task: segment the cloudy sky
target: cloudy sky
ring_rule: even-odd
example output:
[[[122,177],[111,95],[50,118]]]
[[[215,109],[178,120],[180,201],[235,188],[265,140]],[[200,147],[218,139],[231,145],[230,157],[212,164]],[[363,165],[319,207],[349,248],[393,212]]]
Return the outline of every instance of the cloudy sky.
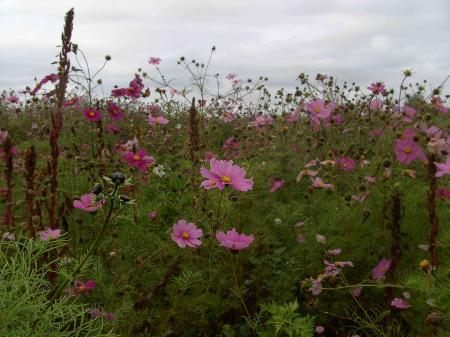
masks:
[[[49,0],[0,0],[0,89],[22,89],[27,85],[33,85],[34,76],[40,78],[55,70],[51,63],[55,58],[65,11],[75,6],[75,21],[73,39],[85,51],[93,68],[102,64],[105,54],[111,54],[112,60],[101,75],[108,89],[115,84],[125,85],[131,80],[136,68],[141,67],[150,71],[152,67],[147,62],[150,55],[162,58],[161,70],[169,76],[179,80],[173,85],[182,87],[186,77],[184,71],[175,63],[180,56],[206,61],[212,45],[217,47],[210,73],[227,74],[234,71],[242,78],[268,76],[272,87],[290,88],[296,85],[295,79],[300,72],[332,74],[340,80],[355,81],[363,86],[373,81],[383,80],[390,86],[398,87],[403,69],[412,68],[417,80],[427,79],[436,87],[450,72],[450,0],[280,0],[274,1],[256,0]]]

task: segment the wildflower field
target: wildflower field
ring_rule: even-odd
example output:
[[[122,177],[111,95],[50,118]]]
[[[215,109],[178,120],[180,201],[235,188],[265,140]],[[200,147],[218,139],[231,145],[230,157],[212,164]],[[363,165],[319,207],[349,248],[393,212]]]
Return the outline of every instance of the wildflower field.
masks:
[[[91,69],[81,47],[71,41],[74,11],[67,12],[55,70],[24,90],[4,92],[0,99],[0,318],[0,337],[51,336],[262,336],[328,336],[361,337],[450,336],[450,184],[450,158],[449,115],[444,76],[442,85],[434,88],[413,79],[411,70],[404,70],[404,80],[392,89],[376,78],[372,83],[338,83],[332,76],[299,74],[294,92],[281,89],[273,93],[266,88],[267,78],[245,79],[234,73],[222,75],[208,73],[216,48],[204,62],[181,57],[177,63],[193,78],[185,87],[174,87],[163,71],[164,60],[153,56],[125,82],[104,93],[100,74],[112,59],[107,55],[102,69]]]

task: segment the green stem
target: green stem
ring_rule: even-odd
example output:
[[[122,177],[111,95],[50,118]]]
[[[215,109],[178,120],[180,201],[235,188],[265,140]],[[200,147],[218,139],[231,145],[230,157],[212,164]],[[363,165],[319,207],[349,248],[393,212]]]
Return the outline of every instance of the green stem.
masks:
[[[52,295],[49,300],[47,307],[48,308],[59,295],[62,291],[67,285],[69,281],[75,277],[77,273],[81,270],[84,265],[93,252],[97,249],[100,241],[104,233],[111,218],[114,206],[114,198],[118,188],[118,184],[115,184],[114,190],[110,199],[110,206],[106,217],[105,218],[100,232],[96,239],[90,247],[85,255],[77,267],[73,272],[71,278],[63,281]]]

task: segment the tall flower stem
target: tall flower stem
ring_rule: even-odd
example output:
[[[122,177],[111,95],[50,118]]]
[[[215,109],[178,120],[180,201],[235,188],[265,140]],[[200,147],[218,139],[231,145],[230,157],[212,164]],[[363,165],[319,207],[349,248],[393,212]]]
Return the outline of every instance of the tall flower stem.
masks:
[[[231,288],[231,291],[239,298],[246,313],[247,317],[251,317],[247,306],[243,298],[240,290],[240,286],[237,277],[236,265],[238,264],[237,253],[232,253],[233,255],[232,268],[232,272],[235,285],[236,289]]]
[[[208,254],[211,248],[212,242],[214,238],[214,235],[219,226],[220,215],[221,211],[224,194],[224,190],[225,192],[224,188],[221,192],[220,196],[217,210],[216,215],[216,220],[214,224],[212,224],[211,229],[211,236],[206,249],[206,251]]]
[[[64,280],[54,292],[51,297],[49,301],[49,305],[59,296],[62,291],[67,285],[77,274],[82,268],[90,256],[95,253],[98,247],[102,237],[106,230],[108,224],[111,219],[111,217],[114,207],[114,201],[117,190],[119,185],[116,183],[114,187],[114,190],[110,196],[109,201],[110,199],[110,205],[108,211],[101,228],[100,232],[78,265],[76,269],[72,272],[72,276],[68,279]]]

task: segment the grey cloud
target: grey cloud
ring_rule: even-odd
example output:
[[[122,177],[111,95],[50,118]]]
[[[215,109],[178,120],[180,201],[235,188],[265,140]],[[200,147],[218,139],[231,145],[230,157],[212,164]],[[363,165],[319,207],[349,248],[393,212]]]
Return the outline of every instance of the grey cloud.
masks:
[[[236,71],[243,78],[267,75],[272,79],[269,86],[291,88],[297,85],[295,79],[300,71],[313,75],[319,72],[334,75],[342,81],[356,81],[364,87],[372,81],[384,80],[389,86],[398,87],[403,69],[414,68],[417,79],[426,78],[436,85],[450,72],[450,45],[447,40],[450,29],[450,3],[446,0],[423,1],[419,0],[401,1],[386,0],[372,1],[342,0],[292,0],[268,1],[254,0],[204,1],[198,0],[132,1],[44,0],[37,2],[22,0],[2,0],[0,16],[0,89],[11,87],[21,89],[26,85],[30,85],[34,76],[42,77],[55,70],[50,64],[56,52],[64,12],[73,5],[76,11],[74,39],[83,48],[94,68],[102,64],[104,55],[111,54],[113,58],[102,75],[107,90],[115,84],[123,85],[129,82],[137,67],[152,70],[146,62],[149,56],[159,56],[164,60],[160,67],[171,77],[178,78],[176,84],[181,86],[188,77],[176,63],[179,55],[206,61],[212,44],[218,46],[210,72],[225,74]]]

